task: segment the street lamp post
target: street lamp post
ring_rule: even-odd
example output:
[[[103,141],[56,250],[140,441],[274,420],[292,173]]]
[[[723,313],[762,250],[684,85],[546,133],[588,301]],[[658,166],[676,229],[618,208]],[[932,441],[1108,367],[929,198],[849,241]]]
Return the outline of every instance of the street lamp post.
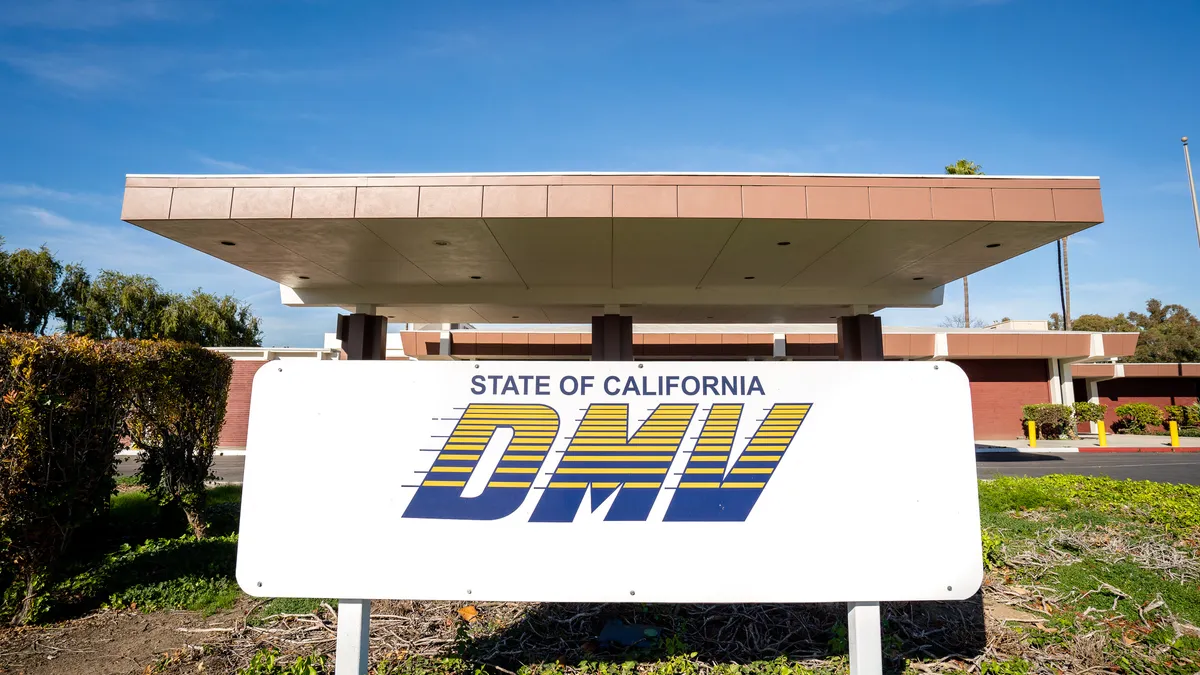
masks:
[[[1188,149],[1188,139],[1185,135],[1182,139],[1182,141],[1187,169],[1192,200],[1195,223],[1197,231],[1198,243],[1200,243],[1200,207],[1198,207],[1195,187]]]

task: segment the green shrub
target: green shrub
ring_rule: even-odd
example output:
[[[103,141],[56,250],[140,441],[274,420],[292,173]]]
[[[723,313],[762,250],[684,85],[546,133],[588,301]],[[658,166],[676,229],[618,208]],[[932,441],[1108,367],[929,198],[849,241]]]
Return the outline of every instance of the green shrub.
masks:
[[[1104,420],[1107,410],[1107,406],[1097,403],[1082,401],[1073,404],[1074,413],[1077,422],[1099,422]]]
[[[239,675],[320,675],[327,672],[327,668],[324,657],[315,653],[297,658],[286,666],[278,651],[272,648],[266,648],[255,653],[247,667],[239,671]]]
[[[1071,438],[1075,437],[1073,412],[1071,406],[1059,404],[1033,404],[1022,406],[1022,422],[1035,421],[1039,437],[1049,439]],[[1028,433],[1027,425],[1023,424],[1027,436]]]
[[[1177,422],[1177,425],[1181,430],[1185,428],[1200,427],[1200,405],[1194,404],[1190,406],[1169,405],[1164,407],[1167,420],[1173,420]]]
[[[5,595],[5,608],[13,613],[12,624],[24,624],[34,619],[44,606],[43,586],[75,531],[105,510],[115,486],[116,453],[120,450],[122,423],[127,395],[128,349],[120,343],[98,343],[86,338],[65,336],[40,337],[0,332],[0,466],[0,554],[15,582]]]
[[[1148,403],[1131,403],[1118,406],[1115,411],[1119,421],[1113,428],[1117,433],[1136,434],[1144,433],[1150,426],[1161,426],[1163,422],[1163,411],[1158,407]]]
[[[178,504],[183,510],[196,537],[203,538],[208,530],[204,516],[206,495],[205,481],[210,479],[213,455],[224,420],[226,399],[232,374],[232,361],[222,354],[194,345],[164,341],[160,342],[139,342],[136,375],[139,384],[132,393],[128,424],[129,436],[144,453],[138,477],[151,496],[163,504]]]
[[[1002,567],[1004,563],[1004,543],[1001,537],[997,534],[987,529],[981,530],[983,561],[984,565],[987,570],[993,570]]]

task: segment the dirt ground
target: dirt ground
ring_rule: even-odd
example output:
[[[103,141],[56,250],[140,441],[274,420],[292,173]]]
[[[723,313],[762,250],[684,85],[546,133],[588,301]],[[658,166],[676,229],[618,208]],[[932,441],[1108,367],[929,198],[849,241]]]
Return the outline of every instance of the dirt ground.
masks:
[[[193,650],[202,645],[227,639],[231,625],[244,616],[244,610],[235,609],[205,617],[197,612],[177,611],[162,611],[149,614],[134,612],[102,612],[86,617],[50,625],[24,628],[5,628],[0,631],[0,673],[7,675],[125,675],[146,673],[161,658],[175,656],[182,650]]]

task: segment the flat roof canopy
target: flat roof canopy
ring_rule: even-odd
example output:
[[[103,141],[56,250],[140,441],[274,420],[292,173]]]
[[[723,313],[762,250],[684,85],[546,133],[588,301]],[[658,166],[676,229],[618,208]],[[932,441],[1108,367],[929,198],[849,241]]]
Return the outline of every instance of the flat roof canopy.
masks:
[[[300,306],[376,306],[379,313],[404,322],[583,323],[616,307],[639,322],[803,323],[890,307],[933,307],[942,303],[943,285],[1103,221],[1098,178],[748,174],[513,174],[371,175],[193,176],[127,176],[122,219],[280,283],[283,303]]]

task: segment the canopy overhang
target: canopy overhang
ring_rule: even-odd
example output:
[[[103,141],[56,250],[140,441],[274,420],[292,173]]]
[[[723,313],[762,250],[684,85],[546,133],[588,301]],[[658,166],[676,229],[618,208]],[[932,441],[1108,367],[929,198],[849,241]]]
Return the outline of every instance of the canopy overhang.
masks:
[[[1098,178],[753,174],[530,174],[127,176],[122,219],[280,283],[283,303],[298,306],[374,307],[378,313],[405,322],[584,323],[594,315],[618,311],[641,323],[803,323],[894,307],[934,307],[942,303],[943,285],[1103,221]]]

